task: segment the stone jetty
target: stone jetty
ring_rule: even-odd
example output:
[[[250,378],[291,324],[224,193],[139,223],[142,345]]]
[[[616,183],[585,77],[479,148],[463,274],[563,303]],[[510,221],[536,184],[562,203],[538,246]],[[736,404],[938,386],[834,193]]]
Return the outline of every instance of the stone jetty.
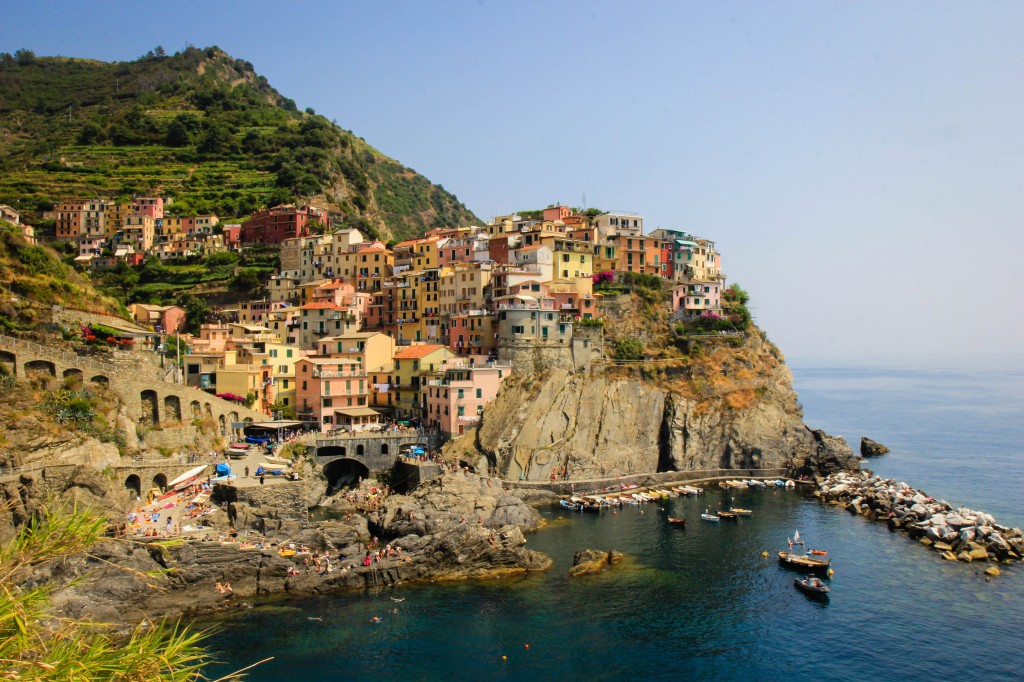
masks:
[[[965,508],[956,508],[944,501],[934,499],[923,492],[893,479],[884,479],[867,471],[837,473],[819,480],[816,496],[827,502],[843,506],[852,513],[862,515],[872,520],[886,522],[891,530],[898,530],[939,552],[946,560],[975,561],[1020,561],[1024,554],[1024,536],[1019,528],[1012,528],[998,524],[990,514]]]

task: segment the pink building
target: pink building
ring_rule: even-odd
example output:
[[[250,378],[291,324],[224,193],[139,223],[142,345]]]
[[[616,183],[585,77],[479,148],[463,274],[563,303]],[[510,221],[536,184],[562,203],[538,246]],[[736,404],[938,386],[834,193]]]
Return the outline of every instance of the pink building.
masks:
[[[333,358],[314,357],[300,359],[295,363],[297,412],[300,416],[318,421],[323,432],[338,428],[357,431],[380,424],[380,414],[368,406],[371,390],[369,379],[365,369],[357,362],[348,358]]]
[[[502,381],[510,375],[512,370],[510,364],[478,363],[471,359],[460,358],[449,362],[442,378],[428,380],[426,387],[426,422],[429,426],[438,428],[447,435],[458,435],[479,424],[486,405],[496,398]]]
[[[132,201],[130,207],[132,212],[138,214],[147,215],[155,219],[162,219],[164,216],[164,200],[160,197],[135,197]]]
[[[569,207],[560,205],[544,209],[542,216],[544,221],[563,221],[573,213]]]
[[[684,283],[672,289],[672,302],[674,311],[684,310],[687,316],[695,316],[703,314],[722,314],[721,297],[722,284],[718,281],[710,282],[697,282]]]

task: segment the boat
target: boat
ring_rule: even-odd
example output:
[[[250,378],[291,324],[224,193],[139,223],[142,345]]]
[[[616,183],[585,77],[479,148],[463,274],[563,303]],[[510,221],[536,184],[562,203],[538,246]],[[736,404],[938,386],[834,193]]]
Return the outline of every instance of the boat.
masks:
[[[287,548],[283,548],[278,550],[279,556],[284,557],[294,557],[297,552],[293,549]]]
[[[740,516],[752,516],[753,514],[752,510],[740,508],[733,508],[729,510]]]
[[[806,595],[813,598],[820,599],[828,599],[830,588],[817,577],[809,576],[802,580],[798,578],[794,578],[794,585]]]
[[[582,509],[582,505],[580,503],[570,500],[562,499],[558,501],[561,507],[575,511],[579,511]]]
[[[231,448],[243,450],[248,450],[252,448],[252,444],[246,443],[233,442],[229,444],[230,449]]]
[[[818,559],[813,557],[784,551],[778,552],[779,563],[784,567],[808,572],[826,574],[830,568],[831,560]]]
[[[710,514],[707,509],[705,512],[701,514],[701,519],[706,521],[713,522],[719,522],[720,518],[716,515]]]
[[[686,523],[685,518],[668,517],[668,523],[672,526],[685,529]]]
[[[228,447],[225,451],[225,455],[230,458],[235,459],[240,459],[249,456],[249,451],[235,448]]]
[[[730,520],[735,520],[738,518],[738,514],[736,512],[723,510],[717,512],[717,516],[721,519]]]
[[[264,459],[268,462],[277,466],[291,466],[292,460],[284,458],[278,457],[266,456]]]
[[[812,549],[807,552],[812,555],[824,556],[828,554],[827,550]]]

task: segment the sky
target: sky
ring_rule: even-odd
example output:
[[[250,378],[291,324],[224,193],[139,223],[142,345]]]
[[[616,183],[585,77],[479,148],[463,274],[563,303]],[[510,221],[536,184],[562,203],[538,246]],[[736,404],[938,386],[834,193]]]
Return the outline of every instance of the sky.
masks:
[[[281,93],[327,117],[457,195],[480,219],[558,203],[640,213],[647,229],[681,229],[717,241],[727,279],[747,289],[756,321],[791,360],[884,363],[1024,364],[1024,277],[1018,263],[1024,244],[1024,3],[991,1],[615,2],[594,1],[294,2],[195,2],[5,1],[0,50],[113,60],[133,60],[160,44],[169,52],[213,45],[250,62]]]

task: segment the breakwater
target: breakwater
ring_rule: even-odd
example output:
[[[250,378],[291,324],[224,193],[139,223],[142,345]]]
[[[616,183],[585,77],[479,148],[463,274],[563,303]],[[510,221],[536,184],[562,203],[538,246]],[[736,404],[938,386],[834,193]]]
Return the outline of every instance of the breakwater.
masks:
[[[1020,529],[1000,525],[990,514],[962,507],[955,508],[944,500],[937,500],[903,482],[883,478],[867,471],[834,473],[820,481],[815,495],[827,502],[844,506],[849,511],[876,521],[885,522],[891,530],[903,532],[941,554],[946,560],[973,561],[1020,561],[1024,554],[1024,538]]]

